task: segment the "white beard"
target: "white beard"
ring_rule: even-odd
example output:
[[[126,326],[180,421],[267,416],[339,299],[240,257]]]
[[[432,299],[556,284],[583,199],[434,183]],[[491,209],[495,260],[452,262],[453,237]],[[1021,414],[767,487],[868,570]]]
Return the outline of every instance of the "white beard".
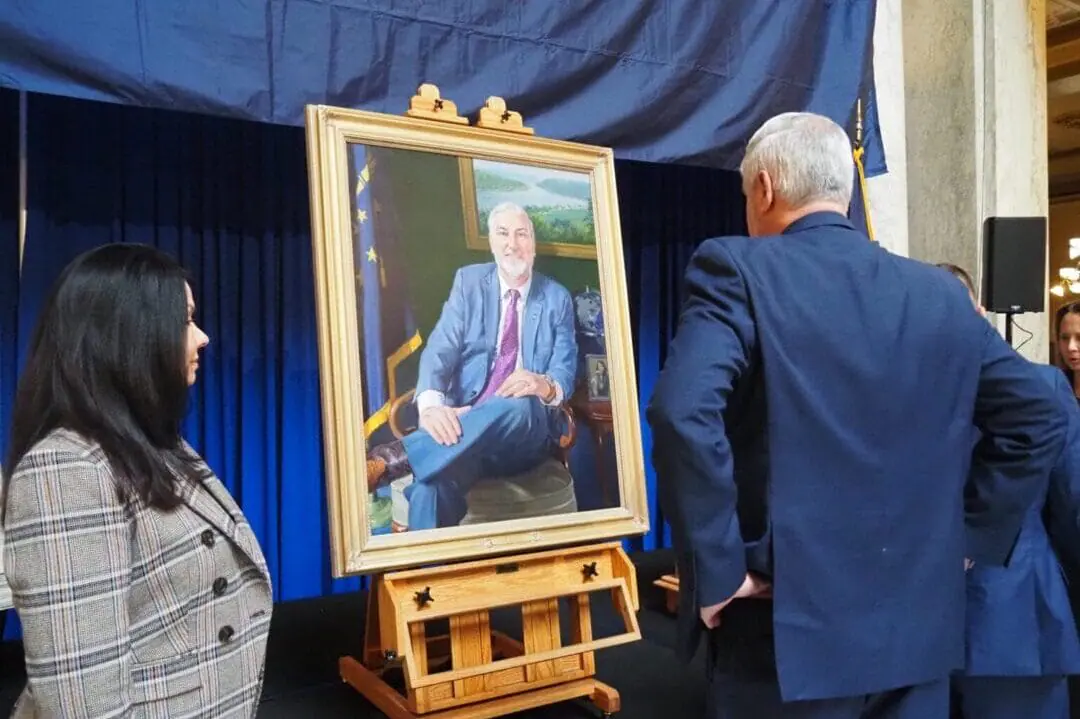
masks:
[[[504,273],[510,277],[515,278],[523,276],[528,272],[530,265],[526,260],[507,256],[496,258],[497,265]]]

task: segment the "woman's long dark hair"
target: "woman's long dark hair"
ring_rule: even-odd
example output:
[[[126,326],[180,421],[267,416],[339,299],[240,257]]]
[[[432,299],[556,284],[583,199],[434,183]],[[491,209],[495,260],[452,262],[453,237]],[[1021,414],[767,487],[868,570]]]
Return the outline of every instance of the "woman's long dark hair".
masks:
[[[1069,382],[1069,387],[1075,387],[1074,380],[1074,371],[1069,367],[1065,358],[1061,355],[1060,346],[1061,326],[1066,316],[1070,314],[1080,314],[1080,302],[1073,301],[1065,304],[1060,307],[1055,314],[1054,331],[1054,346],[1057,357],[1057,364],[1066,376]]]
[[[37,321],[24,370],[20,376],[13,409],[9,445],[3,474],[4,494],[17,465],[31,448],[57,428],[69,429],[101,446],[117,477],[119,494],[165,510],[176,506],[180,500],[178,482],[200,480],[199,459],[186,450],[179,431],[187,409],[188,377],[186,272],[175,260],[150,246],[113,243],[82,254],[66,267],[55,283]]]

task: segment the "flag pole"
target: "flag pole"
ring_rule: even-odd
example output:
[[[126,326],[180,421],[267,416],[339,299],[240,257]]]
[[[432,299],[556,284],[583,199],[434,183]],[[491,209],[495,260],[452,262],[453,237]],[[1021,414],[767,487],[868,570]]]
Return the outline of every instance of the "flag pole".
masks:
[[[857,171],[866,224],[867,233],[871,241],[875,241],[874,231],[871,219],[869,198],[867,189],[867,185],[863,163],[864,149],[863,144],[863,124],[862,101],[860,97],[857,101],[857,112],[853,156]]]

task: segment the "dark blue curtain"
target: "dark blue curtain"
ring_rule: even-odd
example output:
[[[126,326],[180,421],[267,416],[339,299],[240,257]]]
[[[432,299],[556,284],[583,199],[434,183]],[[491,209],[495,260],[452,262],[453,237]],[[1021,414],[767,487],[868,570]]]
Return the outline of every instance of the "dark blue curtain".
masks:
[[[360,580],[331,580],[319,402],[318,366],[304,137],[301,129],[31,94],[28,103],[29,216],[21,286],[15,303],[8,300],[2,326],[5,356],[23,355],[29,328],[54,277],[76,254],[107,241],[148,242],[175,255],[194,273],[198,321],[211,336],[186,432],[233,493],[253,525],[270,563],[276,599],[286,600],[357,589]],[[677,319],[683,269],[693,249],[706,237],[744,231],[743,202],[736,173],[705,168],[618,161],[616,169],[641,402],[646,404]],[[631,548],[651,549],[667,544],[649,467],[653,533],[630,543]],[[15,177],[15,158],[0,154],[0,178]],[[3,126],[6,104],[0,104],[0,139],[14,136],[14,128]],[[0,209],[0,242],[15,237]],[[12,385],[4,383],[0,402],[6,419]],[[651,447],[646,426],[646,458]]]
[[[634,343],[649,505],[652,529],[650,533],[629,543],[631,548],[649,550],[671,545],[670,528],[665,524],[656,493],[656,478],[650,459],[652,448],[651,432],[644,420],[645,409],[666,356],[667,348],[676,330],[682,299],[684,270],[693,252],[705,238],[746,233],[745,210],[740,177],[737,172],[674,165],[616,161],[616,174]]]
[[[19,93],[8,90],[0,90],[0,458],[5,450],[11,401],[16,381],[19,274],[18,219],[19,177]],[[5,613],[0,610],[0,639],[5,633]]]
[[[6,448],[10,398],[16,382],[17,332],[19,277],[18,214],[19,180],[19,92],[0,89],[0,458]]]

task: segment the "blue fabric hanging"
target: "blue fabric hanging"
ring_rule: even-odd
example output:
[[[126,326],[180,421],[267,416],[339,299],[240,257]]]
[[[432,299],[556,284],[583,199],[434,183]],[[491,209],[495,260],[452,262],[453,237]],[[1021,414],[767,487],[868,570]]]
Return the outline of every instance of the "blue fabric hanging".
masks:
[[[613,147],[618,158],[736,168],[747,137],[768,117],[785,111],[810,109],[846,125],[858,97],[867,96],[866,72],[872,53],[876,0],[549,0],[540,3],[491,0],[404,2],[397,0],[273,0],[263,3],[229,3],[207,0],[172,2],[38,0],[0,3],[0,85],[36,92],[288,124],[302,124],[304,104],[318,103],[400,114],[421,82],[435,83],[465,113],[474,113],[490,95],[503,96],[540,135]],[[879,136],[867,128],[867,172],[872,176],[886,171]]]

